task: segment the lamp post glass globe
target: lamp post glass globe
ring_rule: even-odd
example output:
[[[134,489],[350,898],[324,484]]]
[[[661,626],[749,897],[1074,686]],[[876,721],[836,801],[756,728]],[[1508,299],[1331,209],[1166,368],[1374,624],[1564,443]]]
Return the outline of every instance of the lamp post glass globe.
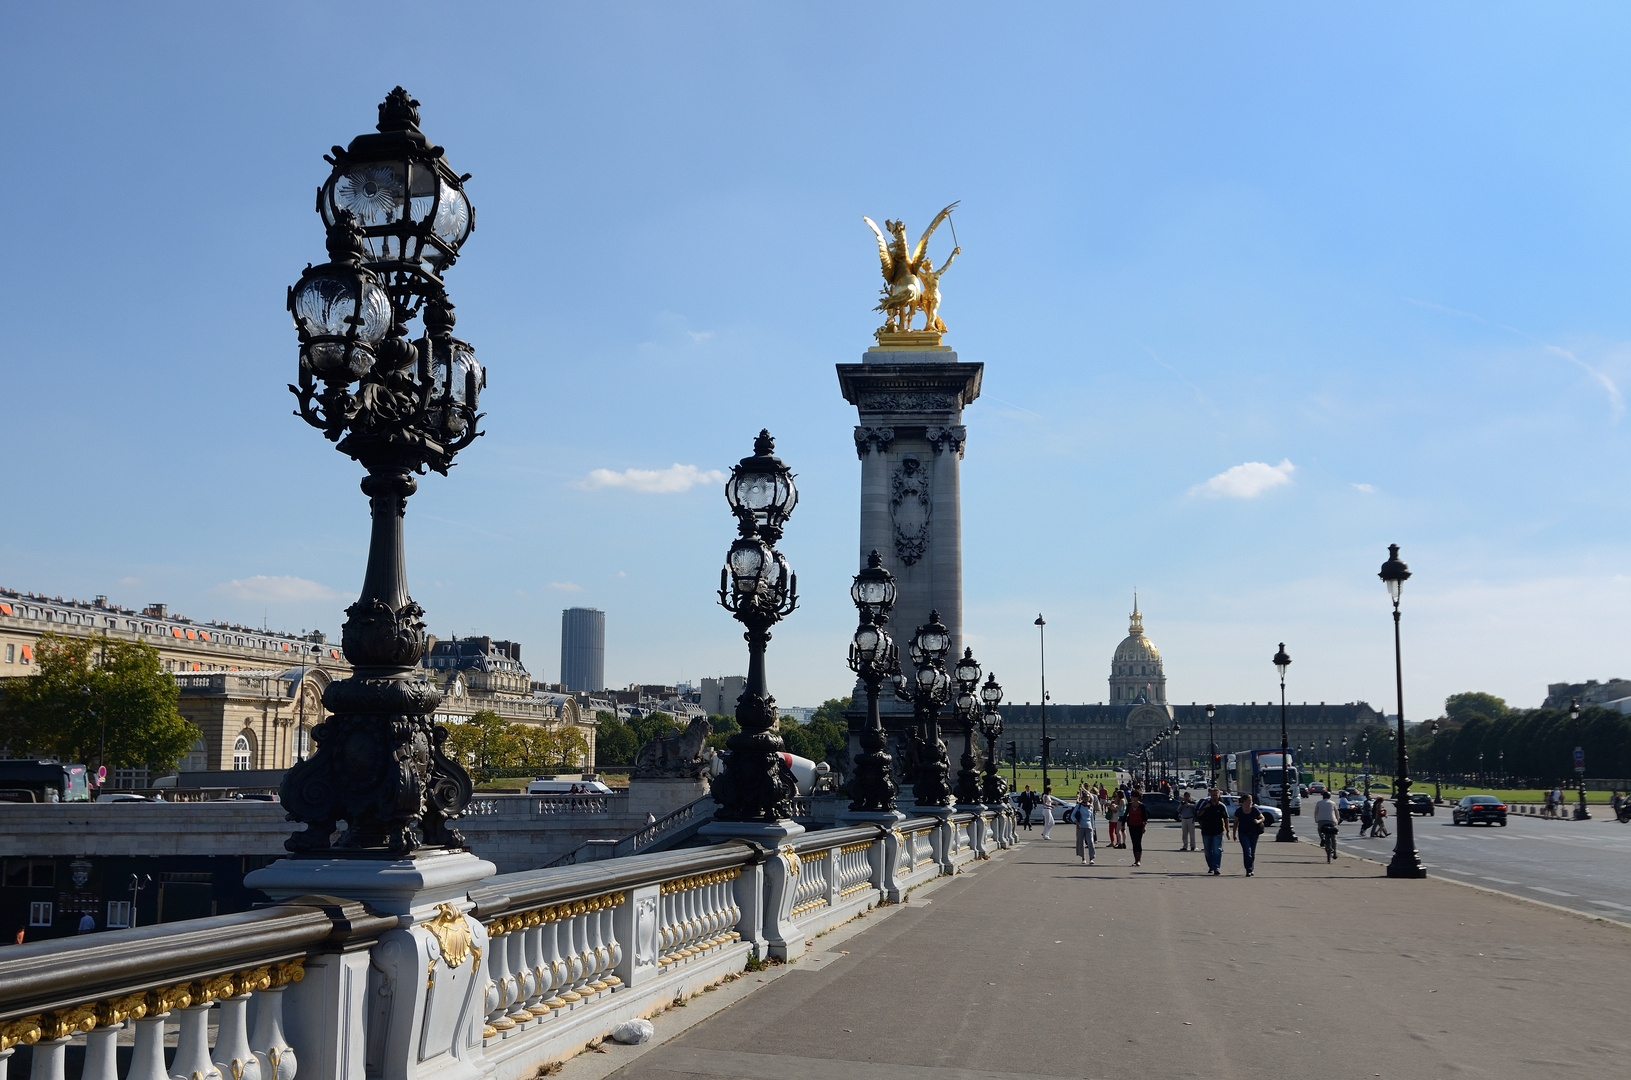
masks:
[[[761,431],[754,444],[754,454],[743,459],[732,468],[732,474],[726,483],[727,501],[738,518],[744,536],[758,534],[772,543],[780,539],[782,527],[796,505],[798,497],[792,474],[786,465],[773,455],[774,441],[766,429]]]

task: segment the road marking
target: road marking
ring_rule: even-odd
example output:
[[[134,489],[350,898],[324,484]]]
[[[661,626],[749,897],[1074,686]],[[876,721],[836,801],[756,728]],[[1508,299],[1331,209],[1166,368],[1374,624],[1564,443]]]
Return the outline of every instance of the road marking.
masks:
[[[1623,911],[1631,911],[1631,907],[1611,902],[1597,901],[1589,901],[1591,904],[1602,907]]]
[[[1471,874],[1471,872],[1448,867],[1436,867],[1441,872],[1445,872],[1470,876],[1476,876]]]
[[[1507,885],[1518,885],[1518,882],[1484,875],[1479,875],[1485,880]]]
[[[1549,888],[1537,886],[1526,886],[1534,891],[1538,891],[1552,895],[1563,897],[1573,897],[1577,895]]]

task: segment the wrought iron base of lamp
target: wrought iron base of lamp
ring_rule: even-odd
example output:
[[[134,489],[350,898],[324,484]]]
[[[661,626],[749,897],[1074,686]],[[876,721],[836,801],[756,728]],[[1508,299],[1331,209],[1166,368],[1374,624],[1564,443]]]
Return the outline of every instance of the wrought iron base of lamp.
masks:
[[[953,794],[948,782],[949,772],[949,755],[945,742],[937,738],[932,743],[920,741],[917,747],[919,759],[913,786],[914,809],[930,812],[949,811],[953,805]]]
[[[745,693],[738,701],[737,718],[744,729],[728,738],[727,745],[729,751],[724,772],[713,780],[710,793],[719,805],[714,817],[717,822],[763,823],[790,822],[793,816],[792,800],[797,793],[797,782],[782,755],[784,743],[774,729],[777,712],[773,698],[758,698]]]
[[[855,773],[849,787],[852,800],[849,809],[851,813],[895,814],[899,790],[893,776],[893,760],[884,749],[887,740],[882,729],[875,731],[864,731],[860,740],[863,752],[855,758]]]

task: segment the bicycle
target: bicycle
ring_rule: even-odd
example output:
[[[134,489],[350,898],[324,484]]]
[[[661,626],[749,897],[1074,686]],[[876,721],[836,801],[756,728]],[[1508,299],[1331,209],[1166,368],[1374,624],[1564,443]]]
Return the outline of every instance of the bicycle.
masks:
[[[1328,863],[1337,857],[1337,837],[1338,831],[1335,826],[1322,826],[1320,830],[1321,838],[1321,845],[1325,852]]]

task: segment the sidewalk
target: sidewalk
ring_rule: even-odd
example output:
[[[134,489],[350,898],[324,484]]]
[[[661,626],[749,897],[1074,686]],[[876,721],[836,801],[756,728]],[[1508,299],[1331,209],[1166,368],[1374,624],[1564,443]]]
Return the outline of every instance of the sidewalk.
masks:
[[[1066,826],[1046,843],[1022,832],[1023,845],[915,897],[886,918],[863,920],[815,943],[815,952],[776,978],[739,997],[729,1007],[687,1029],[684,1009],[657,1018],[659,1044],[582,1057],[566,1065],[562,1080],[609,1071],[629,1080],[827,1076],[860,1080],[967,1080],[1022,1077],[1405,1078],[1607,1076],[1622,1072],[1631,1044],[1615,999],[1631,962],[1631,929],[1437,879],[1392,881],[1378,864],[1345,856],[1328,867],[1316,845],[1261,843],[1256,877],[1242,876],[1238,845],[1227,845],[1224,878],[1208,877],[1200,853],[1177,853],[1177,830],[1152,827],[1142,869],[1131,869],[1130,851],[1101,849],[1098,867],[1077,866]]]

